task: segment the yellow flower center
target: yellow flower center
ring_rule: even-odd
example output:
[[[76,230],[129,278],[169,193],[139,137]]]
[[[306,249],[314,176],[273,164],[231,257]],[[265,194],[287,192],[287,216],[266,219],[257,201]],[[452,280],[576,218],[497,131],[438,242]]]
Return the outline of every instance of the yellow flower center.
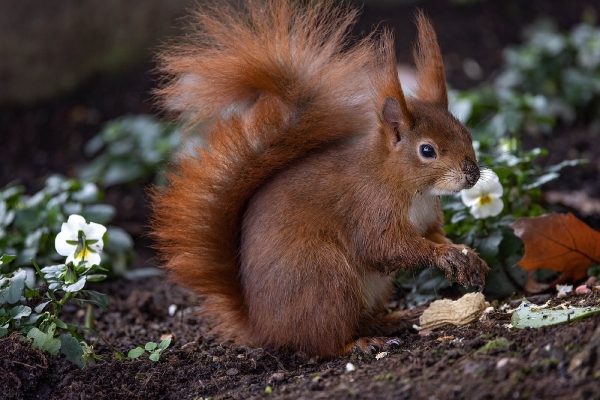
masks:
[[[78,262],[84,259],[87,259],[88,253],[89,255],[89,249],[88,251],[87,247],[83,247],[76,255],[75,253],[74,259],[77,263]]]
[[[487,195],[484,195],[480,197],[478,201],[480,206],[484,206],[491,203],[493,200],[491,196]]]

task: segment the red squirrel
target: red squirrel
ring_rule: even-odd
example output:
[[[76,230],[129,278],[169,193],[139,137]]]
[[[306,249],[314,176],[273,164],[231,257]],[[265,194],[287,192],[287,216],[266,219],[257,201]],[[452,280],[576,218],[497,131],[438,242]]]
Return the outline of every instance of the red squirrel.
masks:
[[[480,176],[469,131],[450,114],[442,58],[433,27],[421,11],[416,14],[418,33],[415,55],[418,86],[415,97],[405,97],[398,79],[392,36],[388,31],[351,43],[346,39],[358,13],[350,7],[334,5],[331,0],[246,0],[241,9],[216,4],[194,13],[192,29],[183,41],[167,48],[159,55],[159,67],[165,79],[158,93],[166,108],[175,109],[191,128],[203,127],[206,144],[179,156],[164,188],[154,190],[152,234],[174,280],[194,290],[203,299],[202,308],[220,334],[245,345],[303,352],[310,356],[330,357],[343,353],[361,340],[389,335],[407,326],[403,313],[385,313],[395,270],[439,266],[450,280],[482,288],[488,267],[469,247],[453,244],[444,234],[439,198],[473,186]]]

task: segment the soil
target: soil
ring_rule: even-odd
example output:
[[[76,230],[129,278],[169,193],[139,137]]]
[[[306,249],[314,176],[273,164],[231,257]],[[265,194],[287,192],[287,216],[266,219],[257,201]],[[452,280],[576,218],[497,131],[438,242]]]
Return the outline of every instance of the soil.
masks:
[[[398,344],[387,349],[384,358],[375,357],[384,349],[373,349],[373,353],[354,352],[331,361],[232,345],[213,336],[206,321],[195,314],[202,302],[184,288],[171,285],[163,276],[136,280],[116,280],[94,285],[93,289],[110,295],[109,311],[96,310],[96,328],[108,342],[123,352],[169,333],[174,342],[157,363],[144,358],[131,361],[114,360],[113,352],[99,339],[89,336],[103,360],[82,370],[65,360],[39,351],[17,337],[0,338],[0,399],[167,398],[187,399],[206,398],[360,398],[495,399],[600,398],[600,315],[554,327],[520,330],[508,329],[510,314],[496,310],[480,321],[464,327],[445,327],[426,336],[411,330],[398,334]],[[126,114],[155,113],[150,95],[155,79],[148,64],[116,76],[100,76],[77,92],[45,103],[28,106],[6,106],[0,109],[0,126],[3,148],[0,164],[0,187],[17,178],[32,192],[42,187],[44,177],[56,171],[74,177],[79,166],[88,161],[81,151],[83,144],[98,132],[104,122]],[[482,66],[482,80],[490,77],[501,62],[501,50],[508,44],[519,42],[521,29],[541,14],[552,16],[564,29],[579,21],[584,8],[600,10],[600,1],[571,0],[568,7],[561,1],[487,1],[461,6],[445,1],[418,2],[434,20],[448,69],[448,78],[453,87],[468,88],[480,82],[466,76],[461,65],[467,56]],[[546,162],[585,156],[592,161],[588,166],[567,169],[546,191],[582,191],[593,201],[600,199],[599,171],[600,149],[597,138],[580,126],[556,131],[552,137],[532,138],[529,143],[552,149]],[[144,235],[147,215],[143,188],[109,188],[106,199],[118,207],[118,218],[114,223],[127,229],[135,238],[138,258],[132,268],[157,266]],[[398,39],[400,61],[410,62],[409,38],[415,37],[411,21],[414,5],[402,3],[390,11],[366,6],[357,33],[383,22],[395,28]],[[600,305],[600,293],[562,298],[574,305]],[[83,322],[83,313],[75,306],[67,306],[64,319],[70,322]],[[399,290],[392,300],[396,307],[402,308],[404,294]],[[598,229],[600,216],[593,213],[584,218]],[[542,304],[553,294],[531,299]],[[502,300],[514,308],[517,301]],[[488,350],[490,341],[498,345]],[[356,370],[348,371],[348,362]]]

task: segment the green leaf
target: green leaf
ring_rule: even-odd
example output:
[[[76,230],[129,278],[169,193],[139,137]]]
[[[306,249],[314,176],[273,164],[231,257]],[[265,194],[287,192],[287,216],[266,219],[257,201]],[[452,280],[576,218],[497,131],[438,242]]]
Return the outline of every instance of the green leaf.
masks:
[[[143,169],[140,165],[134,164],[130,162],[123,162],[117,161],[110,165],[109,165],[104,173],[104,178],[101,182],[106,186],[110,186],[123,183],[134,181],[139,178],[143,177]]]
[[[87,182],[83,185],[82,189],[72,194],[72,199],[79,202],[86,203],[91,203],[97,200],[99,196],[99,192],[98,188],[95,184]]]
[[[9,313],[13,320],[17,320],[26,317],[30,315],[32,311],[30,307],[23,305],[17,305],[10,309]]]
[[[8,328],[8,324],[5,325],[1,326],[0,327],[0,338],[1,338],[7,335],[8,331],[7,326]]]
[[[494,257],[498,254],[498,249],[503,237],[502,231],[499,228],[489,233],[488,237],[479,237],[474,240],[474,247],[477,252],[480,253],[480,257],[486,260],[490,259]]]
[[[162,269],[154,267],[149,267],[145,268],[137,268],[133,270],[125,271],[124,278],[128,280],[136,280],[149,278],[152,277],[161,276],[165,273]]]
[[[559,177],[559,174],[556,172],[550,172],[550,173],[543,175],[539,177],[533,182],[530,184],[524,185],[522,186],[524,190],[531,190],[531,189],[539,187],[546,183],[551,181]]]
[[[158,347],[160,350],[164,350],[170,346],[172,339],[173,338],[169,337],[163,340],[162,340]]]
[[[41,313],[45,307],[45,306],[51,302],[49,299],[48,301],[41,303],[33,309],[37,313]]]
[[[7,278],[9,282],[7,287],[0,289],[0,304],[4,303],[13,304],[17,302],[21,298],[22,292],[25,286],[25,282],[27,275],[25,271],[26,270],[18,269],[11,278]]]
[[[128,358],[133,359],[135,359],[139,357],[146,352],[145,351],[142,347],[141,347],[139,346],[133,349],[128,352]]]
[[[53,325],[52,323],[48,330],[48,333],[43,332],[34,326],[27,334],[27,338],[33,338],[32,346],[39,349],[47,351],[52,355],[56,355],[60,349],[61,345],[60,340],[53,338],[54,332]]]
[[[84,320],[84,326],[92,330],[95,330],[95,317],[94,308],[90,305],[86,308],[86,312]]]
[[[70,285],[64,285],[63,288],[64,291],[73,293],[78,292],[85,286],[86,280],[87,279],[85,276],[81,277],[80,277],[78,281]]]
[[[108,242],[106,246],[110,251],[115,252],[123,252],[127,250],[131,250],[133,247],[133,241],[130,235],[124,230],[120,228],[113,226],[109,226],[107,229],[108,238]]]
[[[160,357],[160,351],[157,351],[150,354],[149,357],[150,360],[155,362],[159,361]]]
[[[57,318],[54,318],[53,321],[56,325],[58,327],[62,329],[68,329],[68,326],[61,320]]]
[[[85,366],[85,362],[82,356],[84,353],[82,347],[78,341],[71,335],[66,333],[59,336],[60,344],[61,344],[60,348],[61,352],[67,360],[77,365],[82,370]]]
[[[157,346],[157,343],[153,342],[147,342],[145,346],[145,350],[150,351],[148,352],[155,350]]]
[[[45,312],[47,313],[37,314],[31,314],[29,318],[26,323],[28,325],[35,325],[40,318],[42,318],[42,321],[48,318],[49,318],[49,313]]]
[[[90,290],[82,290],[81,293],[89,297],[89,302],[100,307],[105,310],[109,309],[108,308],[109,299],[107,295],[96,291]]]
[[[521,329],[528,327],[535,328],[563,323],[587,317],[600,312],[600,308],[594,307],[587,307],[583,308],[571,307],[567,309],[544,309],[537,307],[528,301],[524,299],[521,305],[515,311],[512,316],[511,321],[512,326],[516,328]]]
[[[115,208],[113,206],[104,204],[96,204],[92,205],[85,206],[82,212],[82,216],[88,221],[92,221],[102,225],[104,225],[110,221],[114,216],[116,212]]]
[[[546,169],[549,172],[558,172],[565,167],[570,166],[576,166],[585,164],[589,161],[581,159],[580,159],[577,159],[573,160],[565,160],[557,164],[551,166]]]
[[[86,275],[86,278],[88,282],[98,282],[102,281],[106,279],[107,275],[101,274],[92,274],[90,275]]]
[[[7,264],[14,260],[17,256],[13,255],[11,255],[3,254],[0,258],[0,265]]]

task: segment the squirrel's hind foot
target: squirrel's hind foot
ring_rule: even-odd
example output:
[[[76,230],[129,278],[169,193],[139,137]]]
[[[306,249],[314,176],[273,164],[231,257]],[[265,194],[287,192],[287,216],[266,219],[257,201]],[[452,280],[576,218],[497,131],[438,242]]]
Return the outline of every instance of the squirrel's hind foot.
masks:
[[[357,352],[368,355],[372,355],[378,352],[387,352],[399,349],[403,342],[399,338],[381,337],[362,337],[349,343],[344,347],[343,354],[348,354],[353,352]]]

